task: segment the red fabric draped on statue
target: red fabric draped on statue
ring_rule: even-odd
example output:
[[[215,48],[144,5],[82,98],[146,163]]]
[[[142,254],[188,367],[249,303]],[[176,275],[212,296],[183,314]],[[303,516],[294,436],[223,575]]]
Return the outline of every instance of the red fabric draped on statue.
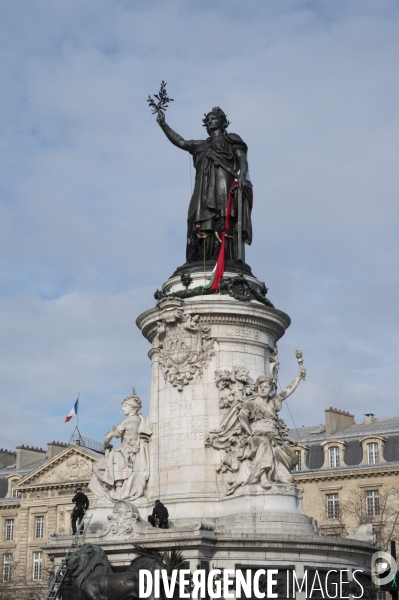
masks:
[[[232,195],[232,191],[237,184],[235,179],[229,189],[228,196],[228,200],[226,213],[225,224],[225,230],[222,234],[222,240],[218,258],[214,277],[211,287],[212,290],[216,290],[223,275],[225,268],[225,231],[228,231],[229,225],[229,219],[231,211]]]
[[[218,287],[225,270],[225,240],[226,232],[229,228],[229,221],[231,212],[232,198],[232,193],[234,189],[237,185],[237,180],[234,180],[229,189],[228,196],[228,200],[226,212],[225,223],[225,230],[222,234],[222,238],[221,245],[217,261],[216,266],[213,272],[211,282],[206,286],[203,287],[206,289],[211,289],[214,291],[216,291]],[[252,199],[250,208],[250,212],[252,212],[253,193],[252,186],[251,185],[251,195]],[[250,180],[247,174],[247,180],[250,185]]]

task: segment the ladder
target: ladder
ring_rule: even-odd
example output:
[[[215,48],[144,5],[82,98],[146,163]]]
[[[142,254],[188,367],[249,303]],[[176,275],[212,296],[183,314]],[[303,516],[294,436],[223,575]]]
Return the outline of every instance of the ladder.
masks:
[[[82,543],[84,543],[86,529],[91,519],[91,515],[86,517],[86,513],[85,515],[79,524],[76,534],[72,536],[72,541],[66,555],[60,564],[52,580],[45,596],[44,600],[56,600],[62,584],[66,576],[68,569],[66,561],[69,555],[79,548]]]

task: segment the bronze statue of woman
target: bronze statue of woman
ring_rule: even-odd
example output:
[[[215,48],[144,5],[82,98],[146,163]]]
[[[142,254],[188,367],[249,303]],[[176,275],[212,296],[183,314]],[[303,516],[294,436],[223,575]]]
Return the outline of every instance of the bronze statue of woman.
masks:
[[[252,241],[251,211],[252,207],[252,186],[247,180],[248,165],[247,158],[247,147],[241,137],[233,133],[226,133],[229,122],[222,108],[215,107],[204,117],[203,122],[209,136],[206,140],[185,140],[166,123],[164,112],[159,111],[157,121],[168,139],[176,146],[192,154],[196,174],[195,185],[188,211],[187,228],[187,261],[216,257],[217,238],[214,234],[223,227],[228,207],[229,193],[231,196],[229,226],[226,232],[226,259],[242,259],[238,247],[241,241],[250,245]],[[203,245],[203,250],[194,256],[189,247],[194,234]],[[236,179],[238,184],[233,185]]]

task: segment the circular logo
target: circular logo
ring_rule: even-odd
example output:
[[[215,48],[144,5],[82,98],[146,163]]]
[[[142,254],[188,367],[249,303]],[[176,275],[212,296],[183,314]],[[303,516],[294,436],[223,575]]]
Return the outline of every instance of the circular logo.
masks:
[[[374,584],[381,586],[389,583],[396,577],[397,571],[397,564],[395,560],[389,553],[380,551],[372,554],[371,570],[371,574]]]

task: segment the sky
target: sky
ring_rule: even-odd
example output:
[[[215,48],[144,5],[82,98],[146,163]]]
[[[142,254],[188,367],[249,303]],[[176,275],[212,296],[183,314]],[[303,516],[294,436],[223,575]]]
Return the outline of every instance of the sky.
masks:
[[[148,414],[150,383],[149,345],[135,325],[136,316],[155,305],[153,294],[185,259],[186,214],[191,192],[190,156],[169,144],[145,101],[165,79],[172,102],[167,112],[167,122],[186,139],[203,139],[202,116],[217,104],[223,108],[231,121],[229,131],[237,133],[248,143],[251,178],[254,185],[254,240],[246,255],[254,274],[269,287],[268,296],[276,307],[290,315],[292,324],[279,344],[281,385],[287,385],[296,375],[295,347],[301,347],[308,375],[281,413],[289,427],[324,423],[324,409],[332,406],[352,412],[358,421],[369,411],[382,418],[399,414],[398,258],[399,198],[397,158],[399,154],[399,4],[394,0],[167,0],[18,0],[0,1],[0,229],[1,261],[0,296],[0,446],[10,448],[23,444],[45,447],[52,440],[68,441],[75,422],[63,423],[79,392],[81,433],[98,441],[122,416],[120,402],[135,387]]]

